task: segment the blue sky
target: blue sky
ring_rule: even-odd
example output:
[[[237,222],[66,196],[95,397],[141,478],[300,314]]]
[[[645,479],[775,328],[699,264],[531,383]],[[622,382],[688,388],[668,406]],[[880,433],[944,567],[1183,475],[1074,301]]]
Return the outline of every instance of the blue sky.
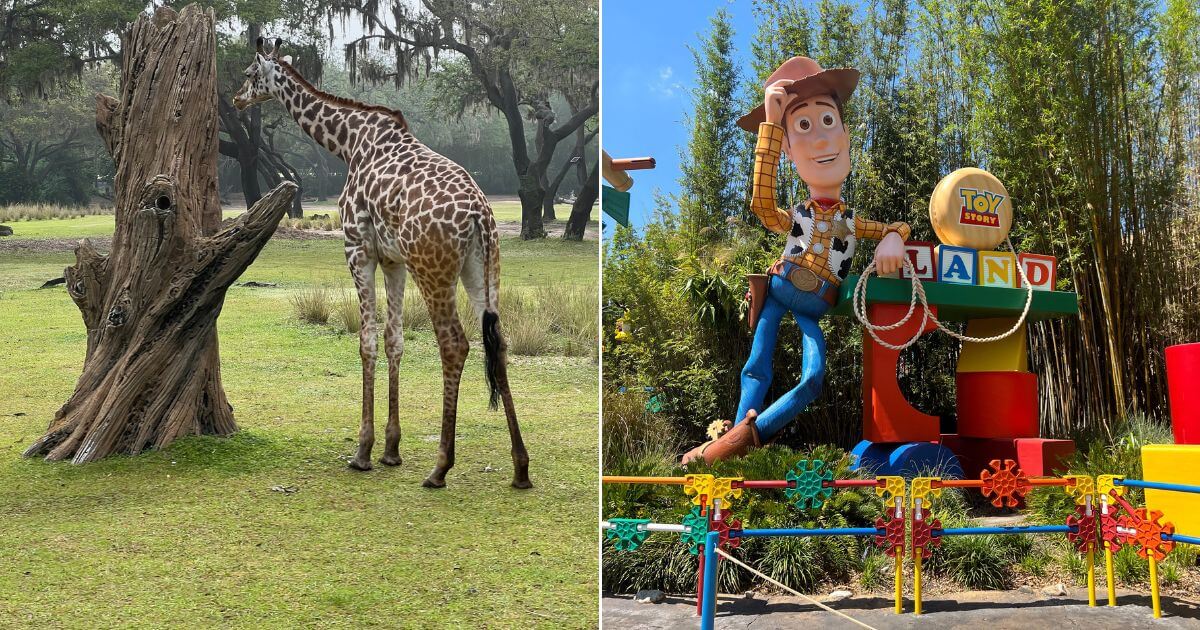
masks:
[[[695,63],[688,46],[696,46],[699,35],[709,30],[711,17],[723,6],[732,15],[739,66],[749,73],[748,52],[754,29],[750,0],[603,0],[602,35],[602,140],[604,148],[613,158],[651,156],[657,160],[656,170],[631,172],[636,184],[631,191],[631,222],[636,226],[644,225],[652,210],[653,190],[671,194],[678,190],[680,149],[686,145],[688,133],[685,120],[691,108],[690,92],[695,86]],[[613,222],[604,216],[606,226]]]

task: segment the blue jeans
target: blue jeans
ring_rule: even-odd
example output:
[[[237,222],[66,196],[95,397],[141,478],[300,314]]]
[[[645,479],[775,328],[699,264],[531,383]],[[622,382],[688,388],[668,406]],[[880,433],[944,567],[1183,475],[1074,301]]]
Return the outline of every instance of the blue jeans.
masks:
[[[825,370],[826,344],[818,322],[831,306],[815,293],[798,290],[787,278],[773,275],[769,277],[768,294],[756,325],[750,355],[741,374],[741,393],[736,421],[740,422],[751,409],[758,411],[756,426],[762,440],[768,440],[793,420],[820,393]],[[773,376],[772,362],[780,325],[784,314],[790,311],[802,333],[802,371],[799,383],[764,410],[762,405]],[[788,274],[796,266],[785,261],[783,272]]]

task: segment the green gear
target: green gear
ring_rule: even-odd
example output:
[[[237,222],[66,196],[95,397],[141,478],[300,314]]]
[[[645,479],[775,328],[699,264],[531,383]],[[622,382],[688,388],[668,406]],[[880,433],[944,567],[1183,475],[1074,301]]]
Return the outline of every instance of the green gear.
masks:
[[[793,502],[798,509],[819,508],[823,505],[824,501],[832,495],[833,487],[823,487],[823,481],[831,481],[834,473],[824,469],[825,463],[820,460],[801,460],[786,475],[786,479],[790,482],[794,482],[794,487],[790,486],[784,490],[789,501]]]
[[[645,405],[646,410],[651,413],[658,413],[662,411],[664,406],[663,403],[658,395],[654,395],[648,399]]]
[[[634,551],[645,541],[650,532],[638,529],[640,525],[650,524],[650,519],[613,518],[608,520],[613,527],[607,530],[607,537],[614,540],[614,547],[620,551]]]
[[[708,530],[708,517],[702,514],[701,506],[696,506],[691,509],[689,514],[684,517],[682,524],[691,529],[681,534],[681,540],[689,546],[689,552],[693,555],[698,555],[700,545],[704,544]]]

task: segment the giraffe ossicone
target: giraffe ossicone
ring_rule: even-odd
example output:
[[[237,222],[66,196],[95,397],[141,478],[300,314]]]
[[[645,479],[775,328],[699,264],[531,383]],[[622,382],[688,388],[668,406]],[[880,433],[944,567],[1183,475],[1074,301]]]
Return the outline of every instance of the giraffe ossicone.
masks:
[[[456,289],[460,278],[481,327],[491,408],[502,402],[508,424],[514,468],[513,487],[530,488],[527,451],[522,440],[507,378],[507,348],[499,325],[499,271],[498,230],[486,197],[465,169],[421,143],[410,130],[402,113],[385,107],[360,103],[320,91],[303,78],[286,57],[277,57],[280,42],[268,53],[259,37],[254,60],[246,70],[246,82],[233,99],[238,110],[276,98],[306,134],[347,163],[347,182],[339,199],[346,257],[360,303],[360,352],[363,376],[362,418],[357,453],[349,466],[368,471],[374,439],[374,385],[377,350],[375,268],[382,268],[387,301],[384,342],[388,365],[389,401],[383,464],[400,465],[398,365],[403,354],[402,309],[407,276],[411,273],[427,304],[441,355],[444,382],[441,435],[436,465],[422,485],[441,488],[454,461],[458,390],[469,344],[456,310]]]

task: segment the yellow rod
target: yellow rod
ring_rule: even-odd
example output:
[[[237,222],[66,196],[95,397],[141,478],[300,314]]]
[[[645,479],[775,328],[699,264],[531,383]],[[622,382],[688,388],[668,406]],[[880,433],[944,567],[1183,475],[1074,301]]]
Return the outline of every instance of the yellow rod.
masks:
[[[1108,606],[1112,607],[1116,606],[1115,583],[1114,573],[1113,554],[1110,544],[1107,540],[1104,544],[1104,551],[1106,568],[1107,588]]]
[[[1088,584],[1089,606],[1096,607],[1095,569],[1095,558],[1094,549],[1089,548],[1087,552],[1087,576]]]
[[[1161,610],[1159,592],[1159,584],[1157,570],[1157,562],[1152,556],[1149,560],[1150,576],[1152,601],[1153,613],[1155,618],[1161,618]]]
[[[610,476],[606,475],[602,477],[603,483],[624,483],[647,484],[668,484],[683,485],[687,482],[685,477],[651,477],[629,476]]]
[[[902,594],[903,560],[903,553],[896,553],[895,560],[895,610],[896,614],[903,614]]]
[[[922,552],[921,548],[916,548],[914,555],[914,615],[920,615],[922,607],[921,582]]]

